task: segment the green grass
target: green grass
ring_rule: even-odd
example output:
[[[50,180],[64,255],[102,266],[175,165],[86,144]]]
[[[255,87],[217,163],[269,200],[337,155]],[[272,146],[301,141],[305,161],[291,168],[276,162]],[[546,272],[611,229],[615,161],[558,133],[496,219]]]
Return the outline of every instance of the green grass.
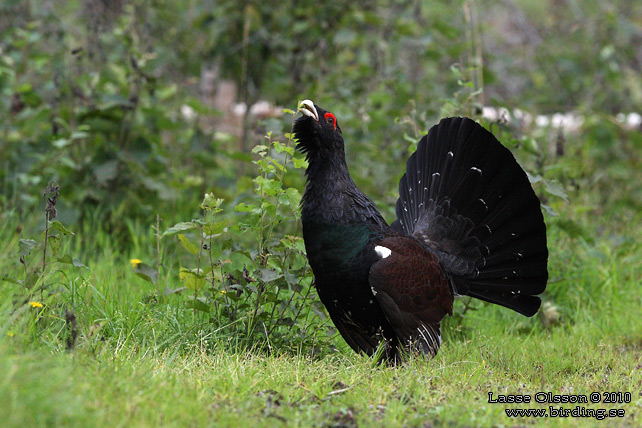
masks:
[[[11,284],[3,283],[0,335],[0,419],[6,427],[45,426],[398,426],[513,426],[534,424],[546,426],[638,426],[642,407],[642,324],[639,279],[642,268],[642,246],[633,243],[639,235],[632,235],[629,243],[611,244],[608,234],[591,244],[569,238],[554,225],[551,229],[551,280],[547,293],[549,328],[537,317],[527,319],[497,307],[478,305],[461,317],[450,318],[444,325],[445,343],[433,361],[414,360],[397,368],[378,366],[369,359],[352,353],[336,338],[339,351],[310,356],[310,350],[276,349],[271,354],[260,349],[250,349],[220,326],[205,323],[182,305],[179,296],[158,299],[156,287],[134,276],[126,259],[109,251],[90,264],[90,269],[70,268],[54,276],[64,291],[66,305],[75,311],[79,333],[74,350],[64,350],[69,330],[52,305],[39,308],[12,305]],[[504,408],[548,408],[549,404],[510,405],[488,402],[488,394],[535,394],[541,391],[556,394],[584,394],[618,391],[632,393],[630,404],[583,404],[588,409],[625,409],[624,419],[598,421],[592,418],[508,418]],[[555,404],[572,410],[577,405]]]

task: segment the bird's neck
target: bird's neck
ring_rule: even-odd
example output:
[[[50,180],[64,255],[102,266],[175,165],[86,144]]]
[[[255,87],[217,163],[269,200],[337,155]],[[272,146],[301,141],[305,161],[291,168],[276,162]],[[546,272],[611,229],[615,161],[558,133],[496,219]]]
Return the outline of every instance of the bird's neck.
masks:
[[[343,150],[337,150],[332,152],[322,152],[311,154],[307,157],[309,166],[306,171],[308,178],[308,186],[312,183],[322,183],[326,181],[347,180],[352,181],[348,169],[345,158],[345,154]]]
[[[306,187],[302,202],[302,212],[303,220],[325,221],[330,214],[350,209],[352,196],[359,192],[350,176],[344,155],[340,153],[329,156],[312,156],[308,157],[309,165],[306,171],[307,179]]]

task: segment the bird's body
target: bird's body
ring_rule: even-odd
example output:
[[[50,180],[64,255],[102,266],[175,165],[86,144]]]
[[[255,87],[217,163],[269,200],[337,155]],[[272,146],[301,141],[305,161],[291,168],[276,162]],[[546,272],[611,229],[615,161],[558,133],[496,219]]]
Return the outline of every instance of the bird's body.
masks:
[[[452,311],[454,296],[466,294],[508,307],[529,316],[537,311],[540,299],[535,296],[543,291],[547,279],[546,263],[547,257],[545,228],[537,200],[524,173],[509,152],[486,131],[470,119],[446,119],[419,143],[417,152],[408,160],[406,175],[401,179],[396,221],[389,226],[371,201],[356,187],[349,174],[345,159],[343,139],[334,115],[305,100],[300,110],[305,114],[294,125],[299,148],[309,161],[307,186],[302,201],[302,223],[307,256],[315,277],[315,284],[320,298],[342,336],[354,350],[373,355],[382,344],[385,358],[390,361],[400,361],[403,350],[435,355],[441,343],[440,320]],[[476,132],[484,147],[472,147],[470,141]],[[484,168],[493,176],[481,180]],[[520,195],[511,195],[510,186],[516,188]],[[507,163],[503,168],[496,165],[498,161]],[[484,157],[479,148],[491,155]]]

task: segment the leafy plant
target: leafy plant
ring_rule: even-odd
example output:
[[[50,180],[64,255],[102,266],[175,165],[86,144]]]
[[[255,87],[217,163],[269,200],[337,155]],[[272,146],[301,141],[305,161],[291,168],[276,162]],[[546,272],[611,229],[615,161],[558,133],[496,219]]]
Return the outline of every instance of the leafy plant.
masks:
[[[187,307],[206,316],[209,321],[243,335],[244,341],[253,344],[259,341],[266,344],[269,348],[290,345],[313,347],[319,327],[324,324],[324,315],[312,284],[312,276],[307,263],[302,239],[287,232],[300,218],[299,206],[301,195],[298,189],[286,185],[284,180],[288,170],[304,168],[307,162],[294,153],[293,134],[289,132],[282,143],[269,131],[264,144],[256,145],[251,152],[257,157],[252,161],[257,169],[251,201],[237,203],[233,209],[242,216],[233,221],[222,218],[224,200],[207,193],[200,207],[204,210],[203,218],[177,224],[163,232],[163,237],[175,236],[180,246],[192,256],[191,267],[180,266],[179,277],[184,287],[166,290],[166,294],[182,293]],[[253,245],[239,245],[239,236],[245,244],[253,241]],[[295,111],[283,110],[294,119]]]
[[[72,291],[56,288],[59,274],[65,277],[64,265],[74,268],[90,269],[79,260],[65,251],[67,241],[76,234],[56,220],[57,212],[56,204],[59,196],[60,187],[55,183],[50,183],[43,191],[42,195],[46,202],[44,228],[41,241],[30,239],[19,239],[17,256],[23,267],[23,277],[3,275],[2,280],[14,285],[12,292],[13,308],[16,321],[25,311],[25,307],[35,311],[30,318],[29,329],[34,337],[38,336],[39,332],[45,330],[51,324],[57,324],[63,318],[70,327],[67,339],[67,349],[73,347],[78,333],[73,309],[68,311],[65,298],[61,298],[60,293]]]

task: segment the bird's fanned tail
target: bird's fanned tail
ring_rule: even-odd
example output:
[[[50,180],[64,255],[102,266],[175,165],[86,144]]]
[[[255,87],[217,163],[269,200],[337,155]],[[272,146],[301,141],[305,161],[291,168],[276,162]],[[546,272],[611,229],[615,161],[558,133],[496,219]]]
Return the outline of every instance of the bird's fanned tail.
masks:
[[[508,149],[501,145],[493,135],[471,119],[463,118],[448,118],[441,121],[419,142],[417,150],[408,160],[405,173],[399,184],[400,196],[396,204],[397,219],[391,226],[399,232],[416,237],[431,249],[437,255],[457,294],[468,295],[509,308],[528,316],[535,314],[540,304],[539,294],[544,291],[548,277],[546,231],[539,201],[532,188],[526,174]]]

